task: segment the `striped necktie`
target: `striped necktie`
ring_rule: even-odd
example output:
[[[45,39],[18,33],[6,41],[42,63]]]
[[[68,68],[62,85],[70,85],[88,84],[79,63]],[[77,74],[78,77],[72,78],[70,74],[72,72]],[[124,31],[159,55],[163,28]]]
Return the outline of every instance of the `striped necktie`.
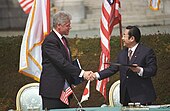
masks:
[[[130,61],[131,59],[133,50],[132,52],[131,48],[128,52],[128,55]]]

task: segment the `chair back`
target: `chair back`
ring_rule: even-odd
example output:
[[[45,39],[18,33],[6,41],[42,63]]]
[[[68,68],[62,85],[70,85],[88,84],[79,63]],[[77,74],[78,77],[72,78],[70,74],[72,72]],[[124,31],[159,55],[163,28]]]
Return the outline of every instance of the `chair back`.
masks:
[[[109,92],[109,102],[110,106],[121,106],[120,99],[120,80],[118,80],[112,84],[110,89]]]
[[[42,100],[40,95],[39,94],[39,83],[30,83],[25,85],[21,88],[20,89],[17,94],[16,101],[16,105],[17,111],[41,111],[42,109]]]

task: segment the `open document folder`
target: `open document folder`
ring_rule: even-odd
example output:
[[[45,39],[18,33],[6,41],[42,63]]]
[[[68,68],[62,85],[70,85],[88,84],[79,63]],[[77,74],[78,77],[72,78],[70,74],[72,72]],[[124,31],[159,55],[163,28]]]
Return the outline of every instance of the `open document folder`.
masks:
[[[83,82],[84,79],[76,76],[72,77],[74,78],[74,85],[78,85],[79,84],[82,82]],[[78,59],[76,59],[72,61],[73,65],[77,66],[77,68],[78,66],[81,70],[82,68]]]
[[[123,66],[134,67],[138,67],[133,65],[134,64],[124,64],[116,63],[115,63],[108,62],[104,64],[107,64],[119,66]]]
[[[78,59],[76,59],[72,61],[73,65],[74,65],[80,68],[81,69],[82,69],[80,63]]]

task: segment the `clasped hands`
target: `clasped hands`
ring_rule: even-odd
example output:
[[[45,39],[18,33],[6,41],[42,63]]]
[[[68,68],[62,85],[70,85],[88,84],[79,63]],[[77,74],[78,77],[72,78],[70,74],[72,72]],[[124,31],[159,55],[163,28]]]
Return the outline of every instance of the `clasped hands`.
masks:
[[[92,81],[96,79],[97,79],[96,76],[96,74],[91,71],[85,71],[83,75],[84,79]]]

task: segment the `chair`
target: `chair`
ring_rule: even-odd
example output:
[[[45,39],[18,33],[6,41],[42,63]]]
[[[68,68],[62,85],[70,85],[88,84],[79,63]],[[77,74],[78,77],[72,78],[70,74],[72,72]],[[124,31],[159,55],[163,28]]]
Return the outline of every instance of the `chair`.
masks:
[[[39,83],[30,83],[25,85],[18,91],[16,99],[16,105],[17,111],[41,111],[42,109],[42,100],[40,95],[39,94]]]
[[[120,99],[120,80],[119,80],[114,83],[112,85],[109,91],[109,102],[110,106],[121,106]]]

